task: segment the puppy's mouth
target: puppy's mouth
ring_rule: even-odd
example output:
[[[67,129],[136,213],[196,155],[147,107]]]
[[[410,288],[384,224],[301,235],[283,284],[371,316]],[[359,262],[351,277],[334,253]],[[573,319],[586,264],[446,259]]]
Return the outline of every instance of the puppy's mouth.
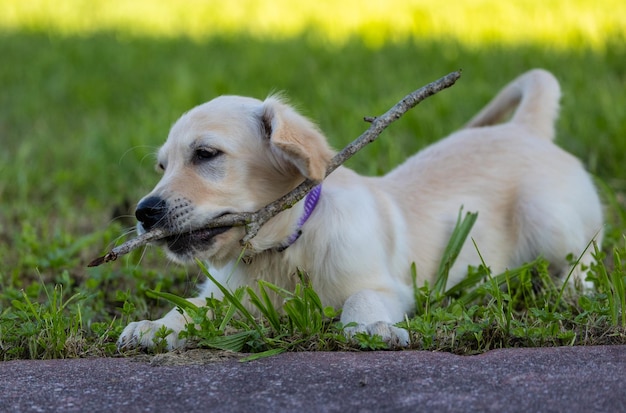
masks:
[[[214,237],[227,231],[233,227],[218,227],[214,228],[199,229],[189,232],[172,235],[161,240],[166,243],[169,250],[178,255],[187,255],[191,252],[208,248],[214,241]]]

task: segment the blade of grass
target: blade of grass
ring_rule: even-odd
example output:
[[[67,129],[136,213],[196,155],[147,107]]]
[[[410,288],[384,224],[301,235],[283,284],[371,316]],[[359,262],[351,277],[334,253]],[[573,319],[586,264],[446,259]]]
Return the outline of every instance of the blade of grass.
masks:
[[[457,258],[477,218],[478,213],[468,211],[462,220],[463,207],[461,207],[456,224],[445,250],[437,273],[437,277],[433,289],[436,297],[443,296],[447,283],[449,272]]]
[[[258,332],[260,337],[266,342],[267,340],[264,333],[262,327],[258,323],[255,318],[235,296],[225,287],[214,278],[210,273],[205,265],[199,260],[195,260],[203,272],[218,288],[223,294],[225,299],[227,300],[238,309],[243,316],[248,320],[253,328]]]
[[[464,307],[486,295],[489,289],[482,285],[472,288],[486,276],[478,273],[475,277],[466,279],[456,285],[445,293],[449,295],[462,294],[458,300]],[[505,284],[508,280],[512,280],[518,277],[524,271],[531,269],[536,264],[533,262],[511,270],[507,270],[504,272],[495,276],[491,276],[492,282],[500,286]]]
[[[244,362],[252,361],[280,354],[286,351],[286,349],[284,348],[275,348],[263,352],[255,353],[247,357],[243,358],[239,361]]]
[[[253,289],[249,287],[246,290],[251,302],[268,321],[274,330],[278,332],[280,331],[281,325],[280,316],[270,299],[265,288],[265,284],[262,280],[258,282],[259,288],[259,295],[257,295]]]
[[[164,299],[179,307],[183,310],[191,310],[195,313],[198,311],[199,307],[187,300],[174,294],[153,290],[147,290],[146,295],[151,298],[159,298]]]
[[[614,258],[614,269],[611,275],[617,300],[620,304],[618,312],[621,316],[620,320],[622,328],[626,326],[626,290],[624,282],[624,273],[620,254],[618,249],[615,247],[613,256]],[[615,320],[617,322],[617,315]],[[595,247],[597,251],[597,246],[595,246]]]
[[[596,238],[600,234],[596,233],[586,246],[582,253],[578,256],[564,280],[562,284],[557,298],[554,303],[553,308],[554,313],[561,301],[563,295],[566,289],[569,285],[569,280],[576,269],[579,265],[582,258],[592,245],[596,254],[599,254],[599,251],[597,247]],[[602,267],[607,280],[610,279],[609,278],[603,265]]]
[[[242,331],[237,333],[225,336],[216,336],[202,340],[198,343],[201,345],[206,345],[206,346],[222,350],[237,352],[241,352],[245,344],[248,340],[255,332],[253,331]]]
[[[237,308],[235,305],[231,304],[224,315],[222,320],[218,328],[220,331],[224,331],[236,313],[237,312]],[[237,301],[241,302],[245,293],[245,289],[239,288],[232,294]]]

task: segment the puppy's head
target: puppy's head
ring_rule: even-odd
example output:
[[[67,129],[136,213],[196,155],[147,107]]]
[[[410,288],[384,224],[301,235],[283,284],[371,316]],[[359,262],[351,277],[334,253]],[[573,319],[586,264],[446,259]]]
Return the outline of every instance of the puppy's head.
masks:
[[[324,178],[327,165],[333,154],[324,137],[312,123],[277,97],[270,97],[264,101],[244,97],[222,96],[195,108],[182,116],[173,126],[167,140],[158,153],[158,169],[164,174],[152,192],[142,199],[137,206],[138,232],[142,233],[153,228],[163,228],[178,234],[164,239],[163,244],[172,259],[182,262],[198,258],[220,265],[237,257],[241,248],[238,241],[245,235],[242,227],[201,229],[206,222],[227,213],[255,211],[290,191],[305,178],[320,181]]]

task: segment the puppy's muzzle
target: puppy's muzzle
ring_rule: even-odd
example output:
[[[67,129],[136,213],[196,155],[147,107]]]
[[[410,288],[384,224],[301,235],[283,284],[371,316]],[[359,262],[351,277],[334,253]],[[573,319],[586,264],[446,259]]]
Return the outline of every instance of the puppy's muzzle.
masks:
[[[165,221],[167,210],[167,204],[165,200],[156,196],[151,196],[140,201],[136,209],[135,214],[136,217],[145,231],[149,231],[156,226],[163,223]]]

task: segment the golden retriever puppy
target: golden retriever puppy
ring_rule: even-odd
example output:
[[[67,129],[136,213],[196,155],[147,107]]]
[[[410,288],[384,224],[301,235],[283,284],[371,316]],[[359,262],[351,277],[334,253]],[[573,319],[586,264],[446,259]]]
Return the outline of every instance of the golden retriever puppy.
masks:
[[[164,173],[154,190],[139,202],[136,212],[139,233],[161,226],[179,233],[160,242],[174,261],[189,262],[196,258],[207,261],[214,278],[231,289],[265,280],[292,291],[298,281],[297,270],[305,270],[324,305],[342,308],[341,322],[357,324],[346,333],[366,332],[379,335],[391,345],[409,345],[409,332],[393,325],[415,310],[410,265],[416,263],[418,282],[432,281],[462,205],[465,211],[478,211],[478,218],[470,234],[477,246],[467,242],[449,274],[448,287],[457,283],[465,276],[468,265],[480,265],[479,253],[495,274],[542,256],[549,260],[554,275],[561,277],[572,270],[565,256],[582,254],[581,265],[588,265],[593,259],[586,247],[591,240],[601,241],[603,222],[601,204],[591,179],[577,159],[553,144],[554,124],[558,114],[560,90],[557,80],[548,72],[536,68],[510,83],[463,129],[421,151],[383,177],[364,177],[342,166],[323,180],[328,162],[334,154],[320,130],[277,96],[263,101],[247,97],[223,96],[190,110],[175,123],[158,155],[158,166]],[[240,260],[243,227],[201,229],[206,222],[227,213],[257,210],[293,189],[306,178],[322,182],[307,198],[277,215],[262,228]],[[177,336],[188,320],[174,309],[159,320],[129,323],[118,341],[121,347],[152,347],[155,333],[163,325],[174,332],[166,338],[170,349],[184,344]],[[192,303],[202,306],[207,296],[222,297],[219,289],[208,281]],[[574,268],[574,279],[584,283],[582,268]],[[512,118],[504,123],[496,123],[513,110]]]

